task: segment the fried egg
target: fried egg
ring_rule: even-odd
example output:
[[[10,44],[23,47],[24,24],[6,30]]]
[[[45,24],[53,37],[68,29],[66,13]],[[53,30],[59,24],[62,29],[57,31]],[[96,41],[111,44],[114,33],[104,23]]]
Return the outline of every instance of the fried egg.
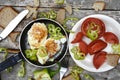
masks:
[[[51,38],[48,38],[45,42],[45,46],[47,51],[50,56],[51,57],[57,53],[57,51],[61,50],[60,49],[60,41],[59,40],[55,40]]]
[[[34,23],[28,32],[28,43],[30,44],[30,48],[33,49],[38,49],[41,44],[42,46],[47,37],[48,33],[46,26],[44,23]]]
[[[45,47],[44,46],[40,46],[38,50],[36,56],[37,54],[38,61],[39,63],[43,64],[47,63],[46,62],[49,58],[49,56]]]

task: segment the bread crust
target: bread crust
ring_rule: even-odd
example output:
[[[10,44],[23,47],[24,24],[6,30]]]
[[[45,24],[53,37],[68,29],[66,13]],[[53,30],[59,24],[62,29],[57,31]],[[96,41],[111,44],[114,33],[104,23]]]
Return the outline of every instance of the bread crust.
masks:
[[[103,1],[97,1],[93,4],[92,8],[96,10],[94,11],[100,11],[98,10],[103,11],[101,10],[105,9],[105,2]]]
[[[10,12],[14,11],[13,12],[17,15],[19,12],[11,6],[5,6],[0,9],[0,14],[2,14],[2,10],[3,11],[8,8],[13,11]],[[8,25],[8,23],[6,24],[5,23],[5,27],[4,25],[0,23],[0,26],[4,28],[6,27],[7,24]],[[4,17],[2,16],[0,15],[0,17]],[[5,18],[7,17],[5,16],[4,16]],[[6,15],[8,14],[7,12]],[[12,16],[15,17],[17,16]],[[10,19],[9,23],[10,21],[11,21]]]
[[[107,54],[106,57],[106,61],[109,65],[114,66],[118,65],[119,58],[120,58],[119,54]]]

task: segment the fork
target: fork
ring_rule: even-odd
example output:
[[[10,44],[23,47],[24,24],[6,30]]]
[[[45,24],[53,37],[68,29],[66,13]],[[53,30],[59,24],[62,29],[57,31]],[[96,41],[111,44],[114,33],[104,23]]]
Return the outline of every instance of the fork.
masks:
[[[67,55],[61,62],[61,63],[60,76],[60,80],[62,80],[62,79],[64,75],[67,71],[67,69],[69,65],[69,57]]]

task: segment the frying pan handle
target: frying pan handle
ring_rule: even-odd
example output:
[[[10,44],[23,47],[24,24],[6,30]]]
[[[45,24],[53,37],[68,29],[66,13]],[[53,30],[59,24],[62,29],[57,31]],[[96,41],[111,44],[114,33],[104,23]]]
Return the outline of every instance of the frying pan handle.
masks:
[[[8,58],[4,61],[0,63],[0,72],[12,66],[13,66],[22,60],[23,57],[22,57],[21,53],[19,53],[17,54],[12,56]]]

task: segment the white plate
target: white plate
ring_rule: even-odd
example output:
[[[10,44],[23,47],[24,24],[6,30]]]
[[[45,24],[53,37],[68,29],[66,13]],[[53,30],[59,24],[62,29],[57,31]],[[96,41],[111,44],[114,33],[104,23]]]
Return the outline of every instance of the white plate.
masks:
[[[72,31],[75,31],[75,33],[70,33],[69,38],[69,51],[71,56],[77,65],[81,67],[86,70],[93,72],[102,72],[107,71],[113,68],[115,68],[111,66],[106,63],[106,62],[98,69],[95,68],[92,61],[94,60],[92,60],[93,58],[93,54],[92,56],[88,54],[85,58],[84,60],[75,60],[74,56],[73,58],[73,53],[71,52],[71,48],[76,45],[79,45],[77,44],[71,44],[71,42],[75,37],[77,32],[81,31],[81,27],[80,29],[82,23],[86,18],[90,17],[94,17],[99,19],[103,21],[105,25],[106,31],[106,32],[110,31],[108,32],[113,32],[119,39],[120,41],[120,25],[117,21],[112,18],[105,15],[97,14],[93,15],[90,15],[86,17],[85,17],[78,21],[72,29]],[[108,46],[102,51],[105,51],[109,53],[113,51],[112,50],[110,46],[110,44],[108,44]],[[87,38],[83,38],[83,39],[86,43],[90,43],[91,41],[91,40]]]

